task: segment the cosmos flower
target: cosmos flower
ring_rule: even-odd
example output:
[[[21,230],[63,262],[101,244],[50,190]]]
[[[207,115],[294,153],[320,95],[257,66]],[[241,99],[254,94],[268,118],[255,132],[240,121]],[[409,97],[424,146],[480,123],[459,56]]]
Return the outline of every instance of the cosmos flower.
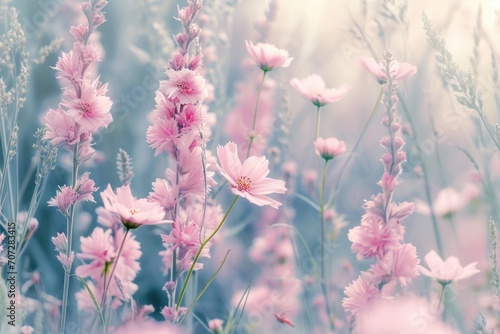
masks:
[[[289,57],[288,51],[280,49],[273,45],[269,44],[265,44],[259,43],[255,46],[252,42],[246,41],[245,42],[247,50],[256,64],[265,72],[271,71],[274,67],[288,67],[292,61],[294,57]]]
[[[220,163],[217,167],[222,175],[230,183],[231,189],[234,194],[245,198],[252,203],[260,206],[269,205],[277,209],[282,203],[263,195],[274,193],[286,193],[285,181],[268,178],[269,170],[268,166],[269,162],[265,157],[258,157],[252,156],[248,158],[242,163],[238,157],[237,144],[230,142],[223,146],[218,146],[217,151]]]
[[[339,101],[346,92],[351,88],[349,85],[345,84],[337,88],[326,88],[325,82],[323,80],[319,75],[314,74],[309,76],[304,79],[293,78],[290,83],[299,93],[307,99],[311,101],[315,106],[320,107],[325,105],[331,103]]]
[[[424,258],[430,270],[419,265],[419,269],[422,274],[435,279],[442,285],[446,285],[456,281],[466,279],[480,272],[476,267],[477,263],[476,261],[464,267],[462,267],[458,259],[453,256],[448,257],[445,261],[432,249]]]
[[[370,57],[360,57],[359,60],[360,65],[367,71],[373,75],[381,85],[387,81],[387,76],[384,70],[384,66],[381,62],[377,62],[374,58]],[[401,63],[395,60],[393,60],[391,68],[391,72],[395,72],[394,79],[399,80],[413,75],[418,72],[416,67],[406,62]]]
[[[314,143],[315,149],[316,154],[320,156],[326,160],[330,160],[345,152],[346,147],[344,141],[340,141],[336,138],[331,137],[325,139],[319,136]]]

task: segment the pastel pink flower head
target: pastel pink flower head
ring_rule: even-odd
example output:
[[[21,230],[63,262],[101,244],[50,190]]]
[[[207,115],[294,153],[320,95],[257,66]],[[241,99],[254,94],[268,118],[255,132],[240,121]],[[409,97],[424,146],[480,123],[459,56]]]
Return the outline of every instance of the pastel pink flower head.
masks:
[[[224,178],[230,183],[231,189],[234,194],[245,198],[252,203],[260,206],[269,205],[274,208],[278,208],[281,203],[265,195],[273,193],[285,193],[286,190],[284,181],[266,177],[270,171],[268,167],[269,162],[264,156],[258,157],[252,156],[248,158],[242,163],[239,158],[237,146],[234,142],[230,142],[223,146],[218,146],[217,151],[220,163],[217,167]]]
[[[339,101],[346,92],[352,88],[349,85],[345,84],[337,88],[326,88],[325,82],[323,80],[319,75],[314,74],[309,76],[304,79],[293,78],[290,83],[299,93],[307,99],[311,101],[315,106],[320,107],[325,105],[331,103]]]
[[[56,110],[49,109],[43,119],[46,130],[44,137],[44,139],[49,141],[53,145],[61,145],[67,148],[71,147],[78,143],[87,141],[90,137],[90,133],[86,131],[79,125],[75,122],[74,118],[69,115],[59,106]]]
[[[108,187],[101,193],[101,196],[105,209],[119,217],[123,225],[128,229],[135,229],[142,225],[152,225],[170,222],[172,221],[163,220],[165,214],[162,207],[155,203],[148,202],[147,199],[138,199],[133,196],[129,185],[125,185],[116,189],[116,195],[108,183]]]
[[[274,67],[288,67],[292,61],[294,57],[289,57],[288,50],[280,49],[273,45],[269,44],[265,44],[259,43],[256,45],[249,41],[245,41],[246,47],[254,62],[265,72],[271,71]]]
[[[419,265],[419,269],[422,274],[428,276],[437,280],[440,284],[445,285],[449,284],[455,281],[466,279],[480,272],[476,267],[477,263],[476,261],[464,267],[462,267],[458,259],[453,256],[448,257],[445,261],[432,249],[425,257],[425,261],[429,267],[428,269]]]
[[[65,216],[69,216],[70,207],[76,203],[77,195],[73,188],[65,185],[61,187],[60,186],[58,191],[56,192],[56,196],[52,198],[48,201],[48,205],[57,207],[60,212]]]
[[[385,83],[388,79],[386,74],[384,70],[384,66],[382,62],[377,62],[374,58],[370,57],[360,57],[359,60],[360,65],[367,71],[373,75],[377,80],[381,84]],[[417,73],[417,68],[414,66],[406,62],[401,63],[397,61],[393,61],[390,71],[394,73],[394,79],[399,80],[411,76]]]
[[[169,80],[160,81],[160,85],[159,89],[169,100],[177,101],[182,104],[193,104],[199,101],[201,102],[208,94],[205,79],[194,71],[184,68],[179,71],[173,69],[169,69],[165,72],[169,76]]]
[[[219,319],[215,318],[217,319],[213,319],[208,322],[208,327],[213,331],[216,333],[222,333],[223,327],[223,320]]]
[[[325,139],[319,136],[314,143],[315,149],[316,154],[320,156],[327,161],[332,159],[344,153],[346,149],[344,141],[340,141],[336,138],[331,137]]]
[[[107,85],[100,85],[97,80],[92,82],[84,82],[83,84],[81,93],[79,97],[73,92],[71,94],[67,94],[62,102],[62,106],[67,108],[67,113],[82,127],[89,132],[94,133],[101,127],[107,127],[113,120],[110,110],[111,110],[112,102],[108,96],[104,95],[107,91]]]

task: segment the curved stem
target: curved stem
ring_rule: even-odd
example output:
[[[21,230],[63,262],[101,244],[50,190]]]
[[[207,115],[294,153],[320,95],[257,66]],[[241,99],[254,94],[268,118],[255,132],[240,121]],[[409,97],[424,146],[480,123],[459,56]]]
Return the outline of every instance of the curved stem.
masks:
[[[250,133],[250,140],[249,145],[247,151],[246,158],[248,158],[250,154],[251,147],[255,138],[255,134],[254,134],[256,123],[260,98],[261,93],[263,88],[264,81],[267,73],[267,71],[263,71],[263,74],[261,82],[258,89],[256,103],[254,113],[253,121],[252,125],[252,129]]]
[[[326,283],[325,266],[325,246],[326,228],[324,218],[324,210],[325,206],[324,203],[325,187],[327,166],[328,160],[325,160],[325,162],[323,170],[321,187],[320,194],[320,212],[321,234],[321,254],[320,277],[321,287],[323,295],[325,301],[325,305],[329,323],[331,330],[334,330],[334,325],[332,317],[332,313],[330,308],[328,295],[328,291]]]
[[[60,327],[59,331],[61,334],[65,332],[66,319],[68,303],[69,291],[69,281],[71,273],[71,266],[69,266],[65,271],[63,287],[63,295]],[[75,209],[76,203],[71,205],[69,214],[67,217],[67,240],[68,244],[66,252],[66,257],[70,258],[72,250],[72,245],[73,233],[74,221]],[[79,163],[78,165],[78,143],[73,148],[73,158],[72,181],[71,186],[74,190],[77,180]]]
[[[197,261],[199,258],[204,248],[220,229],[224,223],[235,204],[239,196],[235,196],[230,206],[217,227],[209,236],[207,239],[202,242],[194,258],[191,266],[184,282],[176,304],[176,310],[178,310],[186,291],[187,286],[192,275]]]

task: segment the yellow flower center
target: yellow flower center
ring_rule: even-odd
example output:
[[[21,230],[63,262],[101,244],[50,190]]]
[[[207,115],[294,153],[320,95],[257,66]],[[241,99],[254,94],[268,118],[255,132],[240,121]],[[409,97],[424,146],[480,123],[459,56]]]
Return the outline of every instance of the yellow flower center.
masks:
[[[245,176],[240,176],[236,181],[237,185],[237,189],[240,191],[248,191],[250,188],[252,184],[251,179]]]
[[[130,208],[130,212],[132,215],[140,212],[141,210],[136,208],[132,208],[131,210]]]

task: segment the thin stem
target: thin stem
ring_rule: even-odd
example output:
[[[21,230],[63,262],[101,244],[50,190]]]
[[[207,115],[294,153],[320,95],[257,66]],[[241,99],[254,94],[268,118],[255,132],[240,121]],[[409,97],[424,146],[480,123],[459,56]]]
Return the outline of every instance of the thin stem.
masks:
[[[61,314],[60,331],[61,334],[65,332],[66,319],[68,303],[69,291],[69,281],[71,273],[71,266],[67,267],[69,268],[65,268],[65,273],[63,287],[63,297]],[[66,252],[66,255],[69,259],[71,255],[72,247],[73,232],[74,220],[75,209],[76,203],[70,206],[70,213],[67,217],[67,238],[68,244]],[[78,175],[78,143],[73,148],[73,159],[72,180],[71,187],[74,188],[76,184]]]
[[[105,284],[105,287],[103,292],[103,296],[101,302],[101,309],[102,311],[104,305],[105,305],[107,297],[107,293],[109,289],[109,287],[112,281],[116,267],[122,251],[123,247],[127,237],[130,230],[129,228],[126,228],[126,231],[119,248],[117,256],[114,258],[113,262],[113,266],[108,279],[107,284]]]
[[[441,290],[439,300],[438,306],[436,311],[439,311],[440,307],[443,302],[445,292],[446,284],[441,284]],[[445,311],[443,308],[443,318],[444,316]]]
[[[250,133],[250,140],[246,156],[246,158],[248,158],[250,154],[251,147],[255,138],[255,134],[254,134],[256,123],[257,117],[260,98],[261,93],[263,88],[264,82],[267,72],[268,71],[263,71],[263,74],[261,82],[258,89],[256,102],[251,132]]]
[[[186,292],[186,289],[194,270],[194,268],[204,248],[220,229],[224,223],[235,204],[239,196],[235,196],[230,206],[217,227],[210,235],[206,240],[202,242],[193,260],[193,262],[189,270],[185,280],[182,287],[178,300],[176,304],[176,310],[178,310],[181,303],[183,297]]]
[[[347,168],[352,158],[355,154],[361,141],[367,130],[374,116],[382,96],[383,91],[383,87],[381,86],[378,96],[373,106],[369,116],[364,125],[362,130],[355,143],[352,150],[340,172],[335,188],[333,195],[336,196],[341,182],[343,179],[343,175]]]
[[[328,295],[328,291],[326,283],[325,266],[325,246],[326,228],[324,218],[324,199],[325,191],[326,175],[328,159],[325,162],[323,170],[321,187],[320,192],[320,212],[321,234],[321,258],[320,273],[321,279],[320,279],[323,296],[325,301],[325,305],[331,330],[334,330],[334,325],[332,317],[332,313],[330,308]]]
[[[320,105],[318,105],[317,108],[316,122],[316,126],[315,141],[318,139],[320,130]]]

